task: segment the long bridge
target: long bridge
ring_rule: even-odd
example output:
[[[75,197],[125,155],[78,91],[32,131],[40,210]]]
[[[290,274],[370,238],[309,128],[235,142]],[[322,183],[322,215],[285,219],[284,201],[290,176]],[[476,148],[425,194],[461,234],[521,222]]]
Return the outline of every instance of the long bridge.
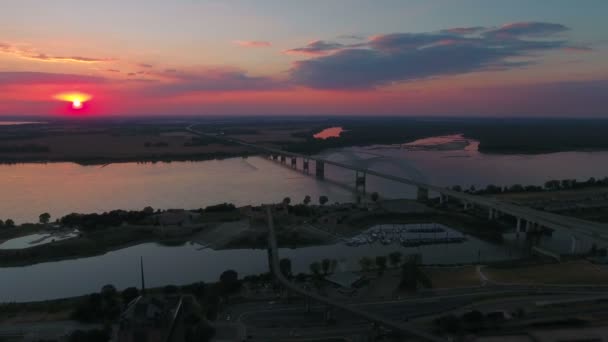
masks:
[[[235,143],[252,149],[268,156],[274,160],[286,164],[289,157],[291,168],[296,168],[298,159],[302,159],[303,171],[307,173],[310,171],[310,161],[314,161],[315,173],[316,177],[321,179],[325,178],[325,165],[331,165],[341,168],[355,171],[355,188],[365,190],[366,176],[369,175],[403,184],[409,185],[417,188],[417,199],[423,201],[428,200],[428,195],[430,191],[438,193],[441,202],[447,201],[450,197],[463,203],[465,210],[474,205],[488,210],[488,217],[491,221],[502,214],[511,215],[517,220],[517,232],[523,232],[539,229],[543,227],[556,230],[566,230],[575,237],[586,237],[596,242],[608,245],[608,225],[556,214],[502,201],[489,197],[479,196],[421,182],[411,179],[380,172],[318,157],[285,151],[270,147],[257,145],[233,138],[215,134],[205,133],[192,128],[197,125],[189,125],[186,130],[196,135],[218,139],[226,142]],[[576,239],[573,239],[572,252],[576,250]]]

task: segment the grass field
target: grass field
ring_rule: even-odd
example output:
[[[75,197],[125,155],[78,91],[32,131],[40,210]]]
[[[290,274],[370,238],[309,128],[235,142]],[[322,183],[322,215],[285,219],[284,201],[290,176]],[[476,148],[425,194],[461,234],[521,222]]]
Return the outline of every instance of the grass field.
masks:
[[[593,264],[587,261],[581,260],[555,264],[535,265],[510,268],[484,268],[483,272],[492,281],[508,283],[545,284],[569,284],[608,285],[608,268],[603,265]]]

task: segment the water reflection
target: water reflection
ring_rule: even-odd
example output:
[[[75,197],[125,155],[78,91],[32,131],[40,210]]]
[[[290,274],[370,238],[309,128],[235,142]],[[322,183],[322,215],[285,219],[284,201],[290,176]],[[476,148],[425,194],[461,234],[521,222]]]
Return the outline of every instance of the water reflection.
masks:
[[[0,302],[13,301],[32,301],[80,295],[98,291],[104,285],[110,283],[121,289],[131,286],[139,286],[139,257],[143,256],[146,267],[146,285],[154,287],[170,284],[182,285],[200,281],[217,281],[221,273],[228,269],[235,269],[241,277],[250,274],[259,274],[268,271],[268,258],[265,250],[261,249],[216,250],[203,249],[197,244],[188,244],[176,247],[169,247],[151,243],[147,243],[128,248],[110,252],[101,256],[44,263],[22,267],[0,268],[0,279],[11,279],[0,283]],[[519,254],[505,251],[502,247],[484,242],[469,236],[463,244],[447,244],[425,245],[417,247],[403,247],[398,243],[387,245],[377,243],[356,247],[350,247],[343,243],[332,245],[280,250],[280,256],[290,258],[294,272],[309,272],[309,265],[324,258],[335,258],[345,270],[359,270],[359,260],[363,257],[385,256],[394,251],[398,251],[404,254],[421,254],[423,263],[427,264],[452,263],[468,263],[472,262],[501,260],[518,257]]]
[[[341,133],[345,130],[341,127],[331,127],[329,128],[323,129],[323,130],[313,135],[314,138],[318,139],[322,139],[335,138],[340,137]]]

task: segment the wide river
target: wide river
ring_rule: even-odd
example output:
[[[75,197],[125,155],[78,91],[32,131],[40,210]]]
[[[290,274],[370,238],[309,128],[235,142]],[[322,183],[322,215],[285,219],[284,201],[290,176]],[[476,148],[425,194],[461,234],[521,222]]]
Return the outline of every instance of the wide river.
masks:
[[[230,202],[240,205],[278,202],[288,195],[295,202],[300,202],[308,194],[315,200],[321,195],[327,195],[331,202],[353,201],[352,185],[355,179],[353,172],[326,167],[327,181],[320,181],[260,157],[194,162],[152,163],[124,163],[101,166],[84,166],[66,163],[0,165],[0,188],[2,192],[0,203],[0,219],[11,218],[18,222],[37,221],[39,213],[48,212],[55,218],[73,212],[100,212],[116,209],[141,209],[146,206],[157,208],[198,208],[221,202]],[[105,283],[112,283],[121,288],[138,285],[138,256],[145,258],[149,286],[160,286],[168,283],[181,284],[202,280],[214,282],[222,271],[232,267],[242,275],[267,271],[266,257],[264,250],[243,250],[215,251],[188,244],[180,247],[165,247],[154,244],[143,244],[96,257],[45,263],[17,268],[0,268],[0,301],[22,301],[48,299],[97,292]],[[605,177],[608,169],[608,152],[571,152],[535,155],[491,155],[478,153],[474,143],[467,148],[458,150],[410,150],[394,146],[355,147],[323,152],[326,158],[444,186],[455,185],[483,187],[488,184],[505,185],[516,184],[542,184],[549,179]],[[346,269],[356,269],[358,257],[388,254],[391,248],[405,253],[421,252],[425,263],[471,262],[480,256],[486,260],[502,259],[518,256],[517,251],[471,238],[463,244],[426,246],[411,249],[395,246],[376,246],[348,247],[343,245],[314,247],[281,251],[283,255],[291,257],[296,271],[307,271],[309,263],[329,256],[343,260]],[[384,198],[415,197],[415,189],[371,177],[367,181],[367,191],[377,191]]]

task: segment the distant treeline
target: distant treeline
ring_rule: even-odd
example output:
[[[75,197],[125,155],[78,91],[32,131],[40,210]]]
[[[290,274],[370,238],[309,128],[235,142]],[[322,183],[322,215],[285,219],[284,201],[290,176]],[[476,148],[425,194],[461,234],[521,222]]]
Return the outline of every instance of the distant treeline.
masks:
[[[112,227],[120,226],[124,223],[132,225],[143,224],[153,222],[150,218],[157,214],[161,213],[160,209],[155,211],[152,207],[147,207],[140,211],[115,210],[99,214],[97,213],[82,214],[78,213],[72,213],[64,216],[58,220],[62,225],[70,227],[78,227],[84,230],[91,230],[99,228]],[[237,209],[235,205],[230,203],[221,203],[223,204],[212,205],[205,208],[196,210],[197,212],[202,213],[230,212]]]
[[[25,144],[21,145],[6,145],[4,146],[0,145],[0,153],[45,153],[50,151],[49,147],[47,146],[35,144]]]
[[[528,192],[537,192],[550,191],[565,190],[595,187],[608,187],[608,177],[604,177],[603,179],[597,179],[592,177],[585,181],[578,181],[575,179],[551,180],[545,182],[544,186],[515,184],[510,186],[499,186],[491,184],[482,189],[476,189],[475,185],[465,189],[458,185],[452,187],[452,190],[457,191],[481,195],[486,194],[515,193]]]
[[[317,153],[325,149],[352,146],[360,146],[376,144],[401,144],[428,137],[452,134],[462,134],[467,138],[480,141],[479,151],[490,153],[543,153],[563,151],[596,150],[608,149],[608,120],[600,120],[548,119],[544,120],[506,119],[433,119],[391,118],[362,118],[354,119],[334,120],[314,128],[307,133],[298,133],[293,135],[305,139],[304,142],[283,143],[283,148],[293,152],[308,153]],[[322,140],[313,138],[313,134],[329,126],[342,126],[346,131],[342,132],[341,137]]]

